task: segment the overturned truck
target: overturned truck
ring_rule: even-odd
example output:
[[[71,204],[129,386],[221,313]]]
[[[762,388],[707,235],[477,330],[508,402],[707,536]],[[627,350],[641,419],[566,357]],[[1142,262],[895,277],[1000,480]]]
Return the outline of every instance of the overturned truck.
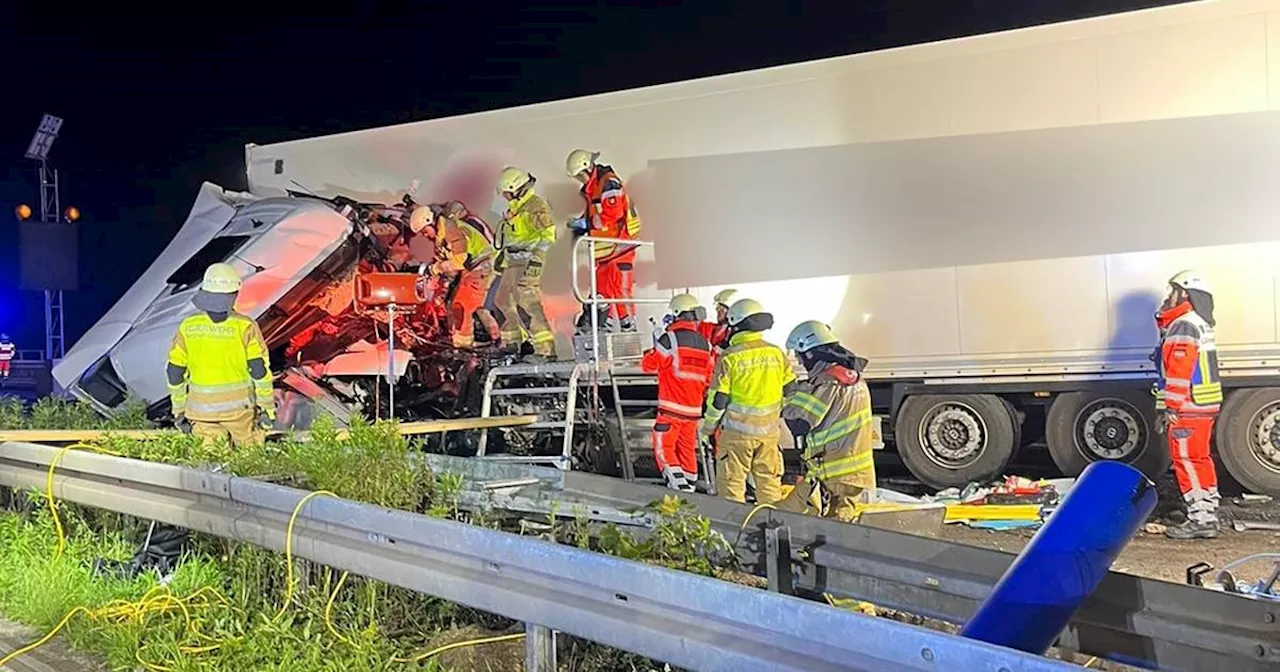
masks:
[[[1225,0],[1197,3],[337,135],[246,148],[246,170],[253,197],[206,186],[189,221],[161,258],[54,370],[58,383],[107,412],[131,393],[164,410],[162,352],[204,264],[227,259],[246,277],[242,309],[258,318],[271,344],[285,416],[301,425],[318,406],[336,414],[386,414],[377,379],[386,362],[386,325],[356,311],[354,278],[362,266],[380,269],[410,184],[423,183],[424,201],[459,200],[493,222],[504,207],[492,187],[504,164],[529,169],[559,220],[582,213],[577,184],[562,175],[564,155],[574,147],[596,148],[623,177],[645,223],[636,271],[640,292],[656,299],[687,289],[709,304],[717,290],[734,286],[775,313],[775,344],[800,320],[821,319],[871,364],[866,371],[885,442],[924,483],[943,488],[1000,474],[1020,451],[1047,451],[1062,472],[1073,476],[1094,460],[1121,460],[1155,474],[1169,465],[1150,394],[1156,311],[1168,277],[1190,267],[1214,287],[1219,355],[1225,398],[1214,447],[1232,476],[1254,491],[1280,493],[1280,237],[1277,232],[1280,113],[1264,55],[1280,47],[1280,33],[1265,28],[1280,0]],[[428,305],[406,322],[395,413],[407,417],[493,412],[498,404],[547,416],[536,438],[518,448],[628,473],[630,458],[591,457],[592,445],[645,448],[644,421],[652,415],[653,383],[634,372],[634,356],[646,339],[605,339],[604,372],[583,369],[572,323],[585,291],[575,246],[562,239],[548,253],[544,301],[564,362],[540,369],[512,368],[502,355],[446,349]],[[501,452],[486,439],[475,451]],[[324,198],[296,192],[303,184]]]

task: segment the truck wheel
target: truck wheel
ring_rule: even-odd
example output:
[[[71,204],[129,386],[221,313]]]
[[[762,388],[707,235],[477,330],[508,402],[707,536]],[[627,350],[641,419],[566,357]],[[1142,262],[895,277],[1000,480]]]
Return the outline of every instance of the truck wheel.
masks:
[[[1241,390],[1230,394],[1224,404],[1215,429],[1215,440],[1218,454],[1227,471],[1245,488],[1256,493],[1280,497],[1280,388],[1260,388],[1251,390]]]
[[[907,398],[900,409],[895,429],[898,452],[908,469],[925,484],[935,488],[960,487],[974,481],[983,481],[1000,474],[1013,456],[1016,435],[1013,417],[1002,399],[993,395],[920,395]]]
[[[1153,431],[1156,421],[1153,397],[1141,391],[1105,392],[1082,392],[1063,393],[1052,402],[1046,418],[1046,438],[1052,459],[1065,476],[1076,477],[1093,461],[1112,460],[1130,464],[1154,480],[1169,469],[1170,459],[1161,436]]]

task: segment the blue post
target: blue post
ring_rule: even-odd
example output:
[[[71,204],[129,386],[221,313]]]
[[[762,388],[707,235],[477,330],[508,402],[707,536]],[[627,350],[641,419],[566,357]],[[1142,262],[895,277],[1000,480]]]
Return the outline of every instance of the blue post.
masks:
[[[1099,461],[1086,468],[1061,504],[1027,545],[962,630],[963,636],[1036,654],[1043,654],[1054,642],[1080,606],[1103,579],[1112,563],[1153,510],[1158,496],[1154,484],[1136,469],[1119,462]]]

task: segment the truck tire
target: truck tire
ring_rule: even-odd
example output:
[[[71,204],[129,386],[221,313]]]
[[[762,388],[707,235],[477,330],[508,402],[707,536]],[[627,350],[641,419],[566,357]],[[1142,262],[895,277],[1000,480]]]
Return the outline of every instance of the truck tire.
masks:
[[[899,455],[913,475],[928,486],[936,488],[961,487],[973,481],[983,481],[999,475],[1013,457],[1016,435],[1014,417],[1002,399],[994,395],[919,395],[908,397],[902,404],[895,426],[895,438]]]
[[[1218,455],[1229,474],[1245,488],[1255,493],[1280,497],[1280,388],[1259,388],[1236,391],[1228,395],[1216,424],[1214,437]]]
[[[1170,459],[1162,436],[1154,431],[1156,420],[1153,397],[1147,392],[1136,390],[1115,392],[1073,392],[1062,394],[1054,399],[1047,414],[1045,435],[1052,459],[1065,476],[1076,477],[1093,461],[1112,460],[1130,464],[1154,480],[1169,469]]]

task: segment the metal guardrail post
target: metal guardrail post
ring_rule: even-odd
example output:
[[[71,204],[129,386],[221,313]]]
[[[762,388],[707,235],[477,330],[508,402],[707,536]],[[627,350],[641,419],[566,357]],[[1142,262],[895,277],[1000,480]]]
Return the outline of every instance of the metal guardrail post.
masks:
[[[556,672],[557,668],[556,645],[555,631],[547,627],[526,622],[526,657],[525,668],[526,672]]]
[[[794,579],[792,569],[791,540],[789,527],[781,526],[773,526],[765,528],[766,552],[767,559],[766,564],[768,591],[790,595],[794,595]]]

